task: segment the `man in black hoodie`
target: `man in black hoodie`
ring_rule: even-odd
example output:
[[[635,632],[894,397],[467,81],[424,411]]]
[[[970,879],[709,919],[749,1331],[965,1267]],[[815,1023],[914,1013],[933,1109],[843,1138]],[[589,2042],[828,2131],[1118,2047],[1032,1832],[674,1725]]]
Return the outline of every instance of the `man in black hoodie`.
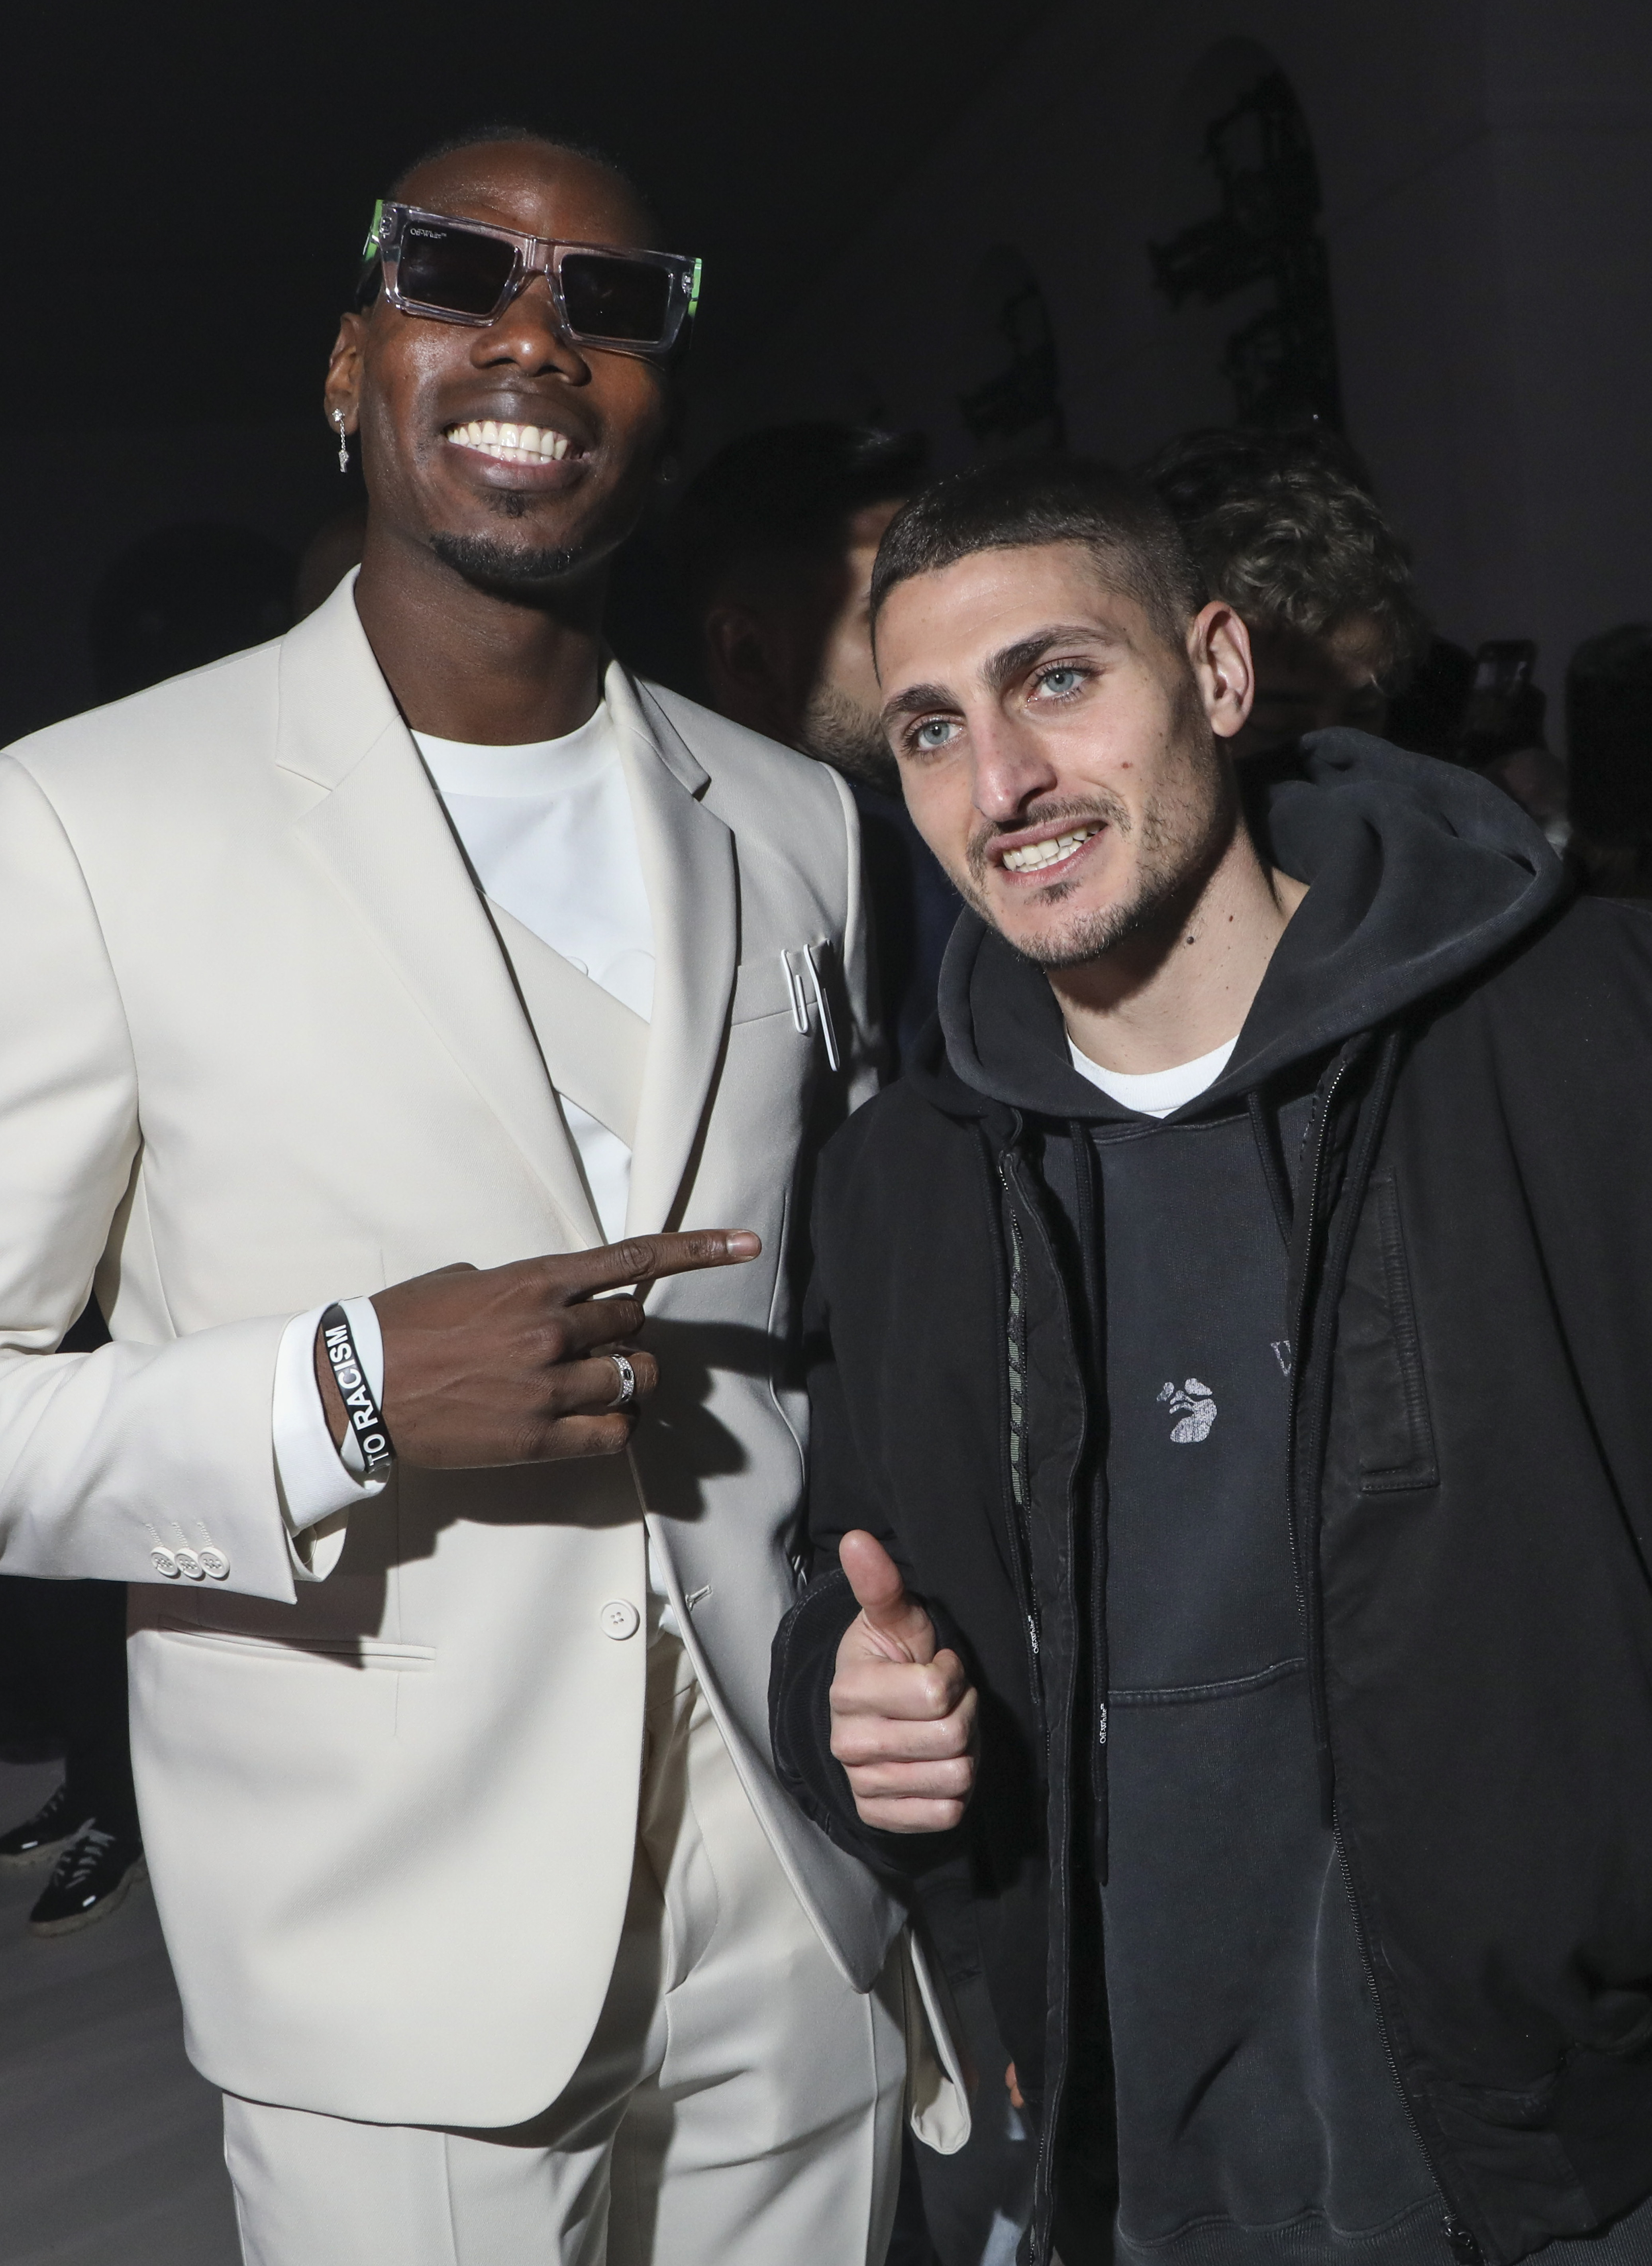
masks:
[[[1627,906],[1567,902],[1559,865],[1522,814],[1474,777],[1345,731],[1308,739],[1305,777],[1275,786],[1256,840],[1240,817],[1227,748],[1250,703],[1248,645],[1151,497],[1104,467],[1019,464],[965,473],[909,506],[885,538],[873,591],[885,717],[915,821],[966,895],[928,1053],[828,1149],[816,1195],[810,1583],[776,1640],[772,1723],[780,1772],[818,1824],[930,1897],[968,1893],[1000,2024],[1041,2138],[1028,2256],[1206,2266],[1639,2264],[1652,2248],[1652,1199],[1641,1130],[1652,1098],[1652,918]]]

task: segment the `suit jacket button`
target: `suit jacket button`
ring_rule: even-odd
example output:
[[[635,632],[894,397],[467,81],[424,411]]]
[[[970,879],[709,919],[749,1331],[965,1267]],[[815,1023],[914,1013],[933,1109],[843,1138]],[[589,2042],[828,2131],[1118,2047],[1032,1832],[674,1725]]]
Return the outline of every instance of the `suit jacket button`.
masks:
[[[160,1546],[156,1546],[150,1553],[152,1563],[162,1576],[167,1579],[177,1579],[181,1568],[173,1554]]]
[[[174,1554],[178,1568],[188,1579],[200,1580],[202,1576],[204,1569],[200,1557],[193,1551],[186,1548],[179,1549]]]
[[[199,1553],[199,1561],[204,1574],[216,1580],[225,1579],[230,1570],[230,1562],[225,1555],[215,1547],[208,1546]]]
[[[599,1622],[605,1634],[617,1641],[630,1638],[640,1626],[640,1617],[636,1607],[628,1601],[616,1600],[603,1604],[599,1615]]]

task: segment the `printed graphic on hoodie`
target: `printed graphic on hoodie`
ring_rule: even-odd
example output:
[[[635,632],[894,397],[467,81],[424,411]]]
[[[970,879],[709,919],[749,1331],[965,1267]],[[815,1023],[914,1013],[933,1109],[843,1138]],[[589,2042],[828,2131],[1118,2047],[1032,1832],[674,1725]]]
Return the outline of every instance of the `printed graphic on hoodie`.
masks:
[[[1157,1396],[1159,1403],[1180,1416],[1170,1436],[1174,1444],[1187,1444],[1203,1441],[1209,1435],[1219,1413],[1210,1388],[1195,1377],[1188,1377],[1180,1389],[1172,1382],[1166,1382]]]

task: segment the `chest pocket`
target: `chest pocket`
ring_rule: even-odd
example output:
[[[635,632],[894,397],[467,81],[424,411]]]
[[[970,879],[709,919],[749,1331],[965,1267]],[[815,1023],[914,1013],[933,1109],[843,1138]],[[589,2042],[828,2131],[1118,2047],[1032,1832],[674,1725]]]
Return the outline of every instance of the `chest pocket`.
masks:
[[[1356,1232],[1338,1319],[1338,1352],[1349,1400],[1361,1493],[1368,1494],[1430,1488],[1438,1484],[1438,1466],[1397,1189],[1391,1174],[1372,1180]]]
[[[839,1066],[837,1025],[831,1001],[835,974],[830,941],[823,938],[806,946],[770,953],[753,961],[742,962],[737,971],[731,1015],[735,1026],[786,1013],[796,1033],[806,1038],[816,1031],[823,1042],[829,1066],[835,1071]]]

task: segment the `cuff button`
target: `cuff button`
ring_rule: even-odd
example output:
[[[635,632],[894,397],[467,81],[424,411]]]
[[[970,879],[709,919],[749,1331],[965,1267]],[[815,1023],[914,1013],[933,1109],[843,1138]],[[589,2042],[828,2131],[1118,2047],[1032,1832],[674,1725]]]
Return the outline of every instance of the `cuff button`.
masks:
[[[150,1553],[151,1561],[158,1573],[165,1579],[175,1579],[179,1575],[180,1569],[178,1561],[172,1553],[161,1546],[156,1546]]]

